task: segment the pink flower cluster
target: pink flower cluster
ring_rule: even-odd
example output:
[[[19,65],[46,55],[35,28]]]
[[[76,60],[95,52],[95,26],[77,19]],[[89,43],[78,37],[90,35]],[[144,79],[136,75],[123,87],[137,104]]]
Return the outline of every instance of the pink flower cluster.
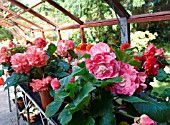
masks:
[[[48,90],[48,86],[50,83],[52,87],[56,92],[60,87],[60,83],[57,78],[51,78],[51,76],[48,76],[48,77],[41,79],[43,80],[37,79],[33,79],[31,83],[30,82],[30,86],[33,88],[33,92],[38,92],[46,90]]]
[[[138,117],[135,118],[135,123],[131,124],[134,125],[157,125],[156,122],[149,118],[147,115],[143,114],[142,116]]]
[[[11,55],[11,59],[10,61],[12,65],[12,67],[16,73],[21,73],[19,74],[25,73],[29,73],[30,70],[32,66],[38,67],[42,67],[46,65],[47,65],[48,56],[47,55],[45,51],[41,49],[34,46],[30,46],[25,53],[18,53],[12,56]]]
[[[11,61],[10,59],[12,66],[12,67],[16,73],[20,74],[25,73],[29,73],[30,69],[31,69],[31,65],[29,63],[25,54],[26,53],[18,53],[12,56],[11,57]]]
[[[46,46],[47,44],[46,40],[40,37],[38,39],[37,37],[34,41],[35,46],[39,48],[42,48]]]
[[[0,63],[7,63],[7,65],[10,61],[10,56],[7,52],[7,46],[6,48],[5,46],[1,48],[0,51]]]
[[[74,50],[74,42],[70,40],[60,40],[59,42],[58,40],[57,47],[57,54],[60,56],[67,57],[69,53],[68,54],[68,50]]]
[[[134,68],[134,67],[128,64],[121,62],[119,62],[120,70],[119,69],[119,73],[118,77],[119,75],[123,80],[122,82],[118,83],[113,83],[111,87],[111,92],[115,93],[116,94],[122,94],[131,96],[140,86],[144,88],[143,89],[147,87],[146,84],[144,84],[146,77],[147,77],[145,73],[143,72],[137,72]]]
[[[119,62],[115,60],[116,57],[114,53],[112,52],[110,52],[110,48],[107,44],[103,43],[98,43],[91,48],[90,51],[91,58],[86,60],[85,63],[86,63],[86,67],[89,71],[90,73],[94,75],[96,79],[104,80],[110,78],[117,77],[115,76],[120,76],[123,80],[122,82],[118,83],[113,83],[111,87],[110,86],[110,91],[116,94],[123,94],[131,96],[136,91],[137,87],[138,89],[141,85],[143,88],[147,88],[146,87],[144,83],[146,78],[146,74],[143,72],[137,72],[134,68],[134,67],[122,62]]]
[[[41,49],[34,46],[30,46],[27,50],[26,52],[26,56],[31,66],[42,67],[46,65],[47,65],[48,56],[47,55],[45,51]]]

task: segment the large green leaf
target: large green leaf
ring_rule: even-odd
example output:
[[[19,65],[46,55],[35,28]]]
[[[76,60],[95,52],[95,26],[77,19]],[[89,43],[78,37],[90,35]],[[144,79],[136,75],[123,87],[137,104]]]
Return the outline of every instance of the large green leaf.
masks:
[[[82,88],[76,99],[74,101],[74,105],[77,106],[78,106],[81,101],[83,101],[83,99],[87,97],[90,93],[92,91],[96,88],[95,87],[94,88],[92,84],[88,82],[88,83],[85,84]]]
[[[66,108],[63,110],[62,111],[59,116],[58,118],[61,124],[64,125],[66,125],[69,121],[70,123],[71,118],[72,120],[72,115],[70,111],[68,111],[70,110]]]
[[[99,116],[103,116],[107,113],[112,113],[114,111],[113,106],[114,108],[112,101],[113,101],[113,97],[111,93],[105,90],[104,89],[101,93],[101,98],[97,98],[94,100],[93,101],[93,102],[90,109],[91,115],[95,118]]]
[[[56,59],[58,63],[59,68],[60,67],[61,67],[66,70],[69,70],[70,66],[69,64],[58,58]]]
[[[56,44],[51,43],[48,47],[47,52],[50,54],[48,55],[53,55],[57,48],[55,45]]]
[[[133,104],[137,111],[138,111],[142,114],[146,114],[147,115],[152,119],[157,122],[170,122],[170,104],[163,102],[157,102],[145,94],[144,94],[140,97],[144,100],[148,101],[149,102],[141,103],[133,103]]]
[[[72,119],[68,124],[69,125],[95,125],[95,121],[94,120],[91,116],[86,116],[88,115],[83,113],[85,112],[79,111],[75,113],[74,112]]]
[[[72,98],[76,97],[75,96],[74,92],[75,94],[75,90],[77,86],[78,82],[75,82],[71,84],[68,84],[65,90],[68,91],[69,91],[69,96]]]
[[[112,113],[106,113],[102,118],[101,116],[100,120],[96,119],[98,120],[96,125],[116,125],[116,119],[114,114]]]
[[[59,109],[63,101],[61,100],[63,99],[58,98],[56,99],[47,106],[46,109],[45,113],[47,117],[50,117],[54,115]]]
[[[95,125],[95,123],[94,119],[90,116],[88,116],[84,124],[82,125]]]
[[[72,77],[72,75],[70,75],[61,79],[60,80],[60,85],[61,85],[60,89],[63,90],[64,90],[66,86],[67,86],[70,81]]]
[[[160,68],[156,77],[156,79],[160,81],[164,81],[167,77],[168,76],[166,72],[165,73],[164,69],[161,68],[161,70]]]
[[[82,75],[86,73],[87,73],[87,71],[85,67],[83,68],[76,66],[74,66],[73,69],[72,76],[77,76]]]
[[[125,101],[133,103],[140,102],[148,102],[144,100],[139,98],[140,97],[132,96],[121,96],[121,99]]]
[[[28,83],[30,80],[30,76],[25,74],[18,74],[14,72],[13,72],[11,76],[7,78],[5,82],[4,81],[4,85],[6,85],[5,89],[3,90],[5,90],[12,86],[24,83]]]

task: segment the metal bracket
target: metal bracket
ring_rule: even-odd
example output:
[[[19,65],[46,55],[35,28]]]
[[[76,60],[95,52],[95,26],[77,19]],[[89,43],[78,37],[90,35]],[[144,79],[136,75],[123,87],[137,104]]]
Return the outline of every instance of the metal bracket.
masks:
[[[118,20],[120,20],[120,24],[121,34],[121,39],[122,45],[124,43],[128,43],[129,41],[128,29],[127,18],[126,17],[122,17]]]

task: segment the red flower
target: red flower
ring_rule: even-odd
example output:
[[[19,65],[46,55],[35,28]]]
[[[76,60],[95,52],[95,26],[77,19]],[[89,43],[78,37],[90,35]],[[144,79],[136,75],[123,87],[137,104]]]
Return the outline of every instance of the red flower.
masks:
[[[121,45],[120,50],[123,51],[128,48],[130,48],[130,44],[129,43],[125,43]]]
[[[143,54],[144,59],[146,59],[150,57],[150,56],[154,56],[156,52],[157,49],[156,48],[154,44],[149,44],[147,48],[146,47],[146,52],[144,53]]]
[[[145,70],[145,73],[149,76],[156,76],[158,72],[159,68],[159,66],[157,62],[157,60],[155,56],[151,56],[148,58],[147,59],[144,63],[143,66]]]

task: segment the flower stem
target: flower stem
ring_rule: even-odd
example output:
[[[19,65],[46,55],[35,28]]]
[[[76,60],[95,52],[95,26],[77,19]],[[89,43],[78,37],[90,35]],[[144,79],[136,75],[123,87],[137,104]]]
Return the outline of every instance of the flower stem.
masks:
[[[134,119],[135,117],[125,113],[121,112],[115,112],[121,114],[130,118]]]

